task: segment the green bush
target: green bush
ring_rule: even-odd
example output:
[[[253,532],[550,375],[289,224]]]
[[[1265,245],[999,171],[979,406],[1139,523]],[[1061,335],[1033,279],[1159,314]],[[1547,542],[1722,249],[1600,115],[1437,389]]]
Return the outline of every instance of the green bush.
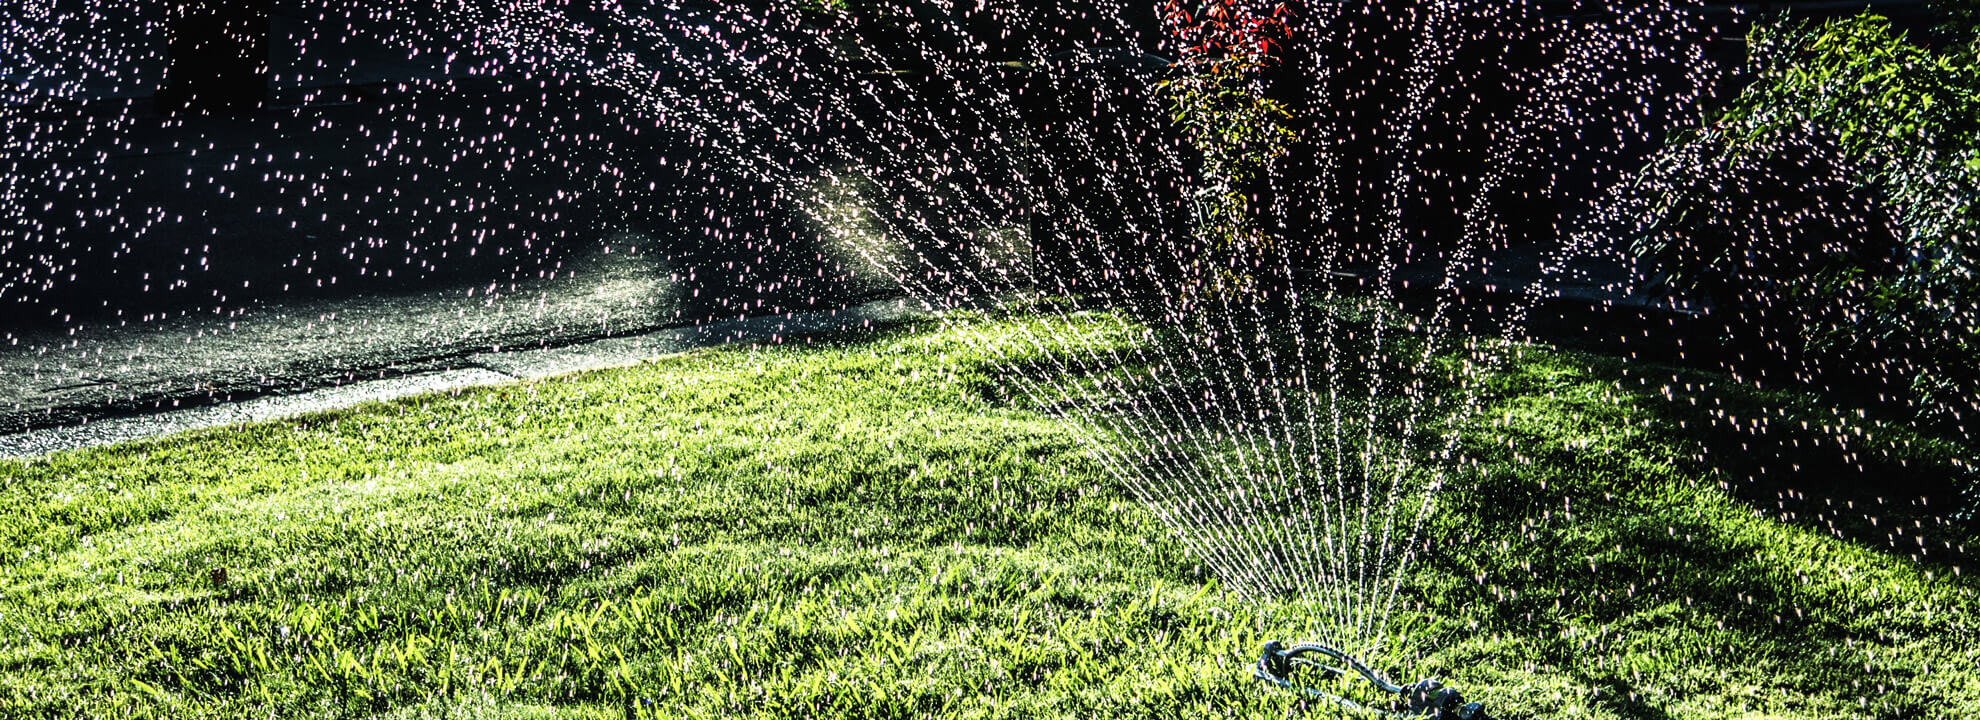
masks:
[[[1936,47],[1915,42],[1883,17],[1867,14],[1816,24],[1787,20],[1761,26],[1750,36],[1753,83],[1705,126],[1681,138],[1655,160],[1642,178],[1651,202],[1650,219],[1634,248],[1674,291],[1707,295],[1720,310],[1798,321],[1793,340],[1810,358],[1859,369],[1875,364],[1886,376],[1905,376],[1922,417],[1962,424],[1980,412],[1980,174],[1980,50],[1971,8],[1949,10]]]

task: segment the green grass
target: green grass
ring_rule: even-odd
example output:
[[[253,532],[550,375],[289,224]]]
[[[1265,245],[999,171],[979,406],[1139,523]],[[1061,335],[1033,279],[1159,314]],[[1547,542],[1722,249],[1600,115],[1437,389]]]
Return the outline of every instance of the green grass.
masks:
[[[1266,638],[1298,639],[1302,618],[1222,589],[1053,419],[997,396],[997,365],[970,336],[1007,337],[1012,326],[987,322],[966,329],[921,328],[838,345],[707,350],[617,370],[373,405],[278,423],[238,426],[0,466],[0,717],[1092,717],[1280,717],[1327,712],[1248,679],[1248,663]],[[1398,674],[1444,674],[1505,717],[1829,717],[1945,714],[1980,678],[1973,574],[1959,568],[1971,528],[1942,521],[1964,448],[1794,396],[1757,391],[1707,376],[1633,368],[1599,358],[1532,349],[1488,384],[1487,425],[1474,429],[1475,478],[1444,494],[1424,562],[1398,620],[1420,660]],[[1789,468],[1853,459],[1902,467],[1908,480],[1797,488]]]

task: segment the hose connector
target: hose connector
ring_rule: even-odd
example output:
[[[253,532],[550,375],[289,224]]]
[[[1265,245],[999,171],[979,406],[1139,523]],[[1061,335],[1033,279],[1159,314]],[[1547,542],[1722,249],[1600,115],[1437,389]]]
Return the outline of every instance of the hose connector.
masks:
[[[1479,702],[1466,702],[1462,694],[1454,687],[1446,686],[1436,679],[1425,679],[1403,686],[1403,715],[1425,716],[1434,718],[1464,720],[1491,720]]]

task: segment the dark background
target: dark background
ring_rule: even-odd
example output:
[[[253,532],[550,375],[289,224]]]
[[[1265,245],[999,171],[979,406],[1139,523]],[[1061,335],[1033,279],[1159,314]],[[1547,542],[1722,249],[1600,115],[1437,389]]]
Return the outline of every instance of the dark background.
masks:
[[[195,3],[58,3],[56,15],[17,21],[3,44],[17,52],[4,105],[7,240],[0,247],[0,312],[13,327],[322,295],[537,276],[611,232],[639,231],[713,266],[749,258],[759,273],[816,276],[815,231],[772,199],[777,188],[723,172],[723,138],[652,115],[624,91],[481,50],[408,3],[261,1]],[[1632,4],[1572,1],[1466,4],[1425,104],[1410,110],[1402,100],[1420,0],[1352,0],[1322,27],[1304,27],[1267,84],[1309,130],[1283,171],[1288,243],[1310,264],[1338,250],[1341,267],[1370,266],[1394,245],[1383,223],[1391,199],[1402,199],[1404,259],[1440,268],[1473,205],[1488,208],[1492,238],[1549,246],[1604,187],[1635,168],[1673,124],[1693,118],[1710,98],[1684,94],[1696,76],[1720,77],[1715,92],[1731,90],[1745,25],[1771,7],[1845,13],[1869,3],[1770,3],[1653,14]],[[1111,189],[1087,189],[1133,152],[1182,147],[1163,127],[1146,68],[968,77],[961,69],[1086,47],[1167,55],[1151,1],[1129,13],[1099,2],[993,3],[949,17],[855,0],[837,30],[858,37],[887,67],[826,69],[833,58],[796,56],[819,92],[870,69],[907,74],[841,109],[840,122],[917,110],[931,121],[926,129],[892,128],[982,159],[974,174],[949,178],[949,187],[1025,182],[1059,189],[976,203],[1043,217],[1042,245],[1069,226],[1116,246],[1150,243],[1185,220],[1176,168],[1143,167]],[[953,119],[943,109],[987,82],[1013,90],[1038,133],[1031,148],[987,140],[995,118]],[[1626,36],[1637,44],[1563,91],[1535,79],[1571,59],[1580,39]],[[829,120],[762,147],[798,166],[844,131],[826,132]],[[1326,220],[1310,202],[1323,181],[1339,204]],[[897,196],[912,212],[933,212],[926,192]],[[795,311],[820,302],[777,298],[761,307]],[[1496,167],[1505,179],[1482,198],[1478,178]],[[1068,261],[1064,278],[1095,270],[1092,259]],[[1398,193],[1388,191],[1398,164],[1411,168]],[[737,25],[722,34],[741,42],[758,30]],[[686,87],[718,102],[734,90]],[[731,48],[681,41],[715,58]],[[743,292],[748,276],[717,292]],[[1130,231],[1130,215],[1154,218]]]

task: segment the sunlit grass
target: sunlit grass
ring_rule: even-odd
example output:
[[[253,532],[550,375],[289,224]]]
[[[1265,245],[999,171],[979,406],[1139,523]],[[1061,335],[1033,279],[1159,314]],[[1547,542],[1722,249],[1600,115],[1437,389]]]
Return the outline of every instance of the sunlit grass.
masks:
[[[1311,624],[1302,608],[1245,600],[1219,587],[1057,421],[993,391],[999,366],[1025,361],[983,347],[1033,320],[909,330],[848,344],[707,350],[622,369],[423,398],[0,465],[0,717],[930,717],[1284,717],[1302,702],[1250,680],[1248,665],[1266,638],[1296,639]],[[1489,384],[1487,423],[1473,432],[1478,464],[1440,500],[1435,531],[1396,626],[1399,645],[1421,659],[1397,675],[1445,675],[1504,717],[1836,717],[1948,712],[1943,691],[1979,683],[1973,584],[1952,546],[1921,559],[1763,507],[1739,461],[1716,455],[1706,413],[1639,384],[1611,362],[1532,349]],[[1810,413],[1806,398],[1735,390],[1689,375],[1746,416]],[[1948,473],[1945,442],[1902,437],[1885,453],[1921,473]],[[1089,342],[1132,342],[1115,321],[1089,319]],[[1871,518],[1869,509],[1842,519],[1846,531]]]

